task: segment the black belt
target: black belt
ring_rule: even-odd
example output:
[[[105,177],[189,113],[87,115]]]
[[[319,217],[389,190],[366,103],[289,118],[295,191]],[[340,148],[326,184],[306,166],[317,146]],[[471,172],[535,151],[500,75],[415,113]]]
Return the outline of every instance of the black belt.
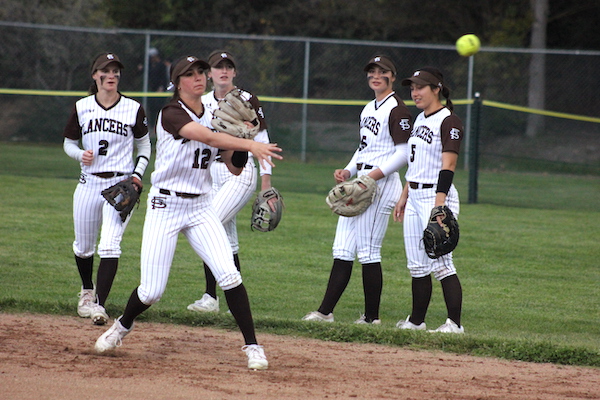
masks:
[[[358,170],[367,169],[372,169],[375,167],[372,165],[361,163],[357,163],[357,168]]]
[[[175,195],[179,197],[186,198],[195,198],[201,196],[198,194],[192,194],[188,193],[174,192]],[[160,194],[171,195],[171,191],[164,189],[159,189]]]
[[[432,188],[436,185],[432,184],[422,184],[415,182],[409,182],[409,184],[410,188],[415,189],[425,189]]]
[[[101,173],[92,173],[92,175],[102,178],[106,178],[105,179],[116,177],[119,176],[123,176],[126,174],[119,172],[103,172]]]

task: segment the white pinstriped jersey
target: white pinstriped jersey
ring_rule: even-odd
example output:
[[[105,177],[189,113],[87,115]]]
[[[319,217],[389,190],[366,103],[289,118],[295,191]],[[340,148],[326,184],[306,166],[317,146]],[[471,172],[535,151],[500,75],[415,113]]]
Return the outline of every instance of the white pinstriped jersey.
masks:
[[[107,109],[98,103],[95,95],[91,95],[77,101],[64,131],[64,137],[74,140],[81,140],[84,150],[93,150],[94,158],[93,163],[89,166],[81,164],[82,172],[87,174],[107,172],[121,172],[127,174],[133,172],[134,168],[133,154],[134,138],[140,138],[147,134],[147,122],[144,110],[137,101],[122,95],[114,105]]]
[[[263,143],[269,143],[270,141],[267,129],[267,125],[262,107],[257,97],[247,91],[235,87],[241,91],[241,97],[250,102],[257,113],[260,125],[260,130],[254,139],[255,141]],[[212,116],[215,110],[218,109],[218,102],[214,90],[202,96],[201,100],[205,108],[205,114]],[[259,164],[260,172],[261,175],[272,173],[272,167],[267,164],[266,168]],[[207,126],[214,130],[209,122]],[[252,159],[252,153],[249,153],[249,159]]]
[[[405,143],[410,135],[411,125],[411,115],[408,109],[402,100],[393,92],[381,102],[374,100],[368,103],[361,112],[360,119],[360,144],[357,150],[356,159],[356,163],[369,164],[378,167],[394,153],[396,144]]]
[[[212,187],[212,181],[209,168],[219,149],[198,141],[185,139],[178,134],[180,128],[192,121],[197,122],[205,126],[210,125],[210,120],[207,121],[207,113],[198,116],[180,100],[173,100],[163,108],[159,114],[156,130],[157,139],[155,169],[151,176],[151,182],[153,186],[172,191],[193,194],[205,194],[210,192]]]
[[[424,112],[420,113],[414,121],[412,133],[408,141],[409,152],[408,161],[408,168],[405,177],[407,181],[412,182],[431,184],[436,184],[442,167],[442,152],[451,151],[458,154],[463,136],[463,124],[459,117],[451,111],[445,107],[426,117]]]

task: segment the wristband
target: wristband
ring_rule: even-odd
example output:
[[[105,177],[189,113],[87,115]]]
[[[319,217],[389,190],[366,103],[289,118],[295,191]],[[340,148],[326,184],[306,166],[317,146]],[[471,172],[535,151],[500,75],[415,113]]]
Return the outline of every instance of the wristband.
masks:
[[[441,170],[438,177],[438,180],[436,192],[437,193],[441,192],[446,194],[447,195],[449,191],[452,184],[454,173],[453,171],[449,170]]]
[[[246,163],[248,160],[248,152],[236,151],[234,151],[231,157],[231,161],[234,167],[240,168],[244,167]]]

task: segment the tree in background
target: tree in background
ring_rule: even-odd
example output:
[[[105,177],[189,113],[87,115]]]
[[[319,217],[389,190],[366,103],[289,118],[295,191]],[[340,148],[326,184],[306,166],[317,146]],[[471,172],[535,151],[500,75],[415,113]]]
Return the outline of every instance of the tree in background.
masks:
[[[534,53],[531,58],[529,69],[528,107],[538,109],[545,109],[546,63],[546,58],[544,53]],[[549,8],[549,0],[531,0],[533,12],[533,19],[531,33],[531,40],[530,45],[531,49],[546,49],[546,32]],[[544,118],[538,114],[529,114],[527,124],[526,137],[535,137],[544,127]]]

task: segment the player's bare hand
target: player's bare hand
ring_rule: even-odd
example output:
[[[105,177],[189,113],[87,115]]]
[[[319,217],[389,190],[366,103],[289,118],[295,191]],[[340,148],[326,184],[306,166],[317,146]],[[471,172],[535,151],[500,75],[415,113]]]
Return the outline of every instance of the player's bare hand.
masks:
[[[82,163],[87,166],[90,166],[92,163],[94,158],[93,154],[93,150],[85,150],[82,156]]]
[[[141,181],[136,175],[132,176],[133,184],[139,192],[141,191],[143,187],[143,183]]]
[[[350,178],[350,171],[349,171],[345,169],[336,169],[334,172],[334,178],[336,181],[336,183],[340,183],[345,181]]]
[[[401,198],[397,203],[394,209],[393,215],[394,221],[399,222],[403,222],[404,214],[405,214],[406,200]]]
[[[276,212],[276,208],[275,205],[277,202],[277,198],[272,198],[266,203],[268,204],[270,209],[272,212]]]
[[[272,160],[273,157],[280,160],[284,158],[278,153],[282,151],[282,149],[278,147],[276,143],[264,143],[252,141],[250,151],[263,167],[265,167],[265,162],[275,168],[275,165]]]

